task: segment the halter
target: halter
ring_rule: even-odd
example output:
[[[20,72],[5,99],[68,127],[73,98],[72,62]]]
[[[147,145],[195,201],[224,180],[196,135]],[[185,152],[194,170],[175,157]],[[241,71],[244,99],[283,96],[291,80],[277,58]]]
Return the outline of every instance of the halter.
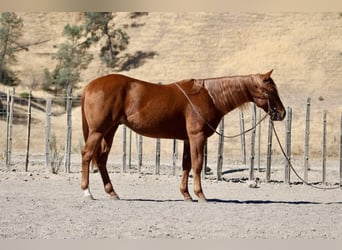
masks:
[[[269,96],[267,92],[268,92],[265,88],[264,91],[265,92],[263,96],[258,96],[254,98],[260,99],[267,100],[268,110],[267,114],[271,117],[271,121],[272,120],[278,116],[279,114],[279,112],[278,112],[276,107],[272,107],[270,103]]]

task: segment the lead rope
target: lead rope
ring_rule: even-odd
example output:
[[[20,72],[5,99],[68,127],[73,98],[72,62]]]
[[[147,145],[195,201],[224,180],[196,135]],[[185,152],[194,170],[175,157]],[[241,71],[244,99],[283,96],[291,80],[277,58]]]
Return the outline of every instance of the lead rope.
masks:
[[[200,113],[187,94],[178,84],[179,83],[175,83],[175,84],[183,94],[188,101],[199,118],[214,132],[218,135],[228,139],[232,139],[233,138],[238,137],[249,132],[254,129],[266,118],[268,114],[266,113],[263,117],[263,118],[258,121],[255,125],[248,129],[238,134],[234,135],[225,135],[217,131],[212,125],[208,123]]]
[[[272,128],[276,137],[278,144],[284,157],[288,163],[290,167],[298,178],[305,184],[309,186],[317,189],[326,190],[332,190],[341,188],[340,186],[336,187],[320,187],[316,186],[313,184],[309,183],[302,178],[297,172],[293,166],[290,160],[287,156],[283,147],[281,143],[275,128],[273,121],[271,119]]]

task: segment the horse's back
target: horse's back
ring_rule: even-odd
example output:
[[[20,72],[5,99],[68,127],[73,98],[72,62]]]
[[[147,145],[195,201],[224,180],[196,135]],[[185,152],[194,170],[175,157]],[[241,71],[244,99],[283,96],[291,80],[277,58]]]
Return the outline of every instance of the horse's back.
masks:
[[[124,75],[118,74],[110,74],[95,79],[90,82],[86,87],[84,91],[84,93],[95,91],[107,91],[113,88],[117,88],[121,86],[125,86],[131,82],[143,82],[141,81]]]

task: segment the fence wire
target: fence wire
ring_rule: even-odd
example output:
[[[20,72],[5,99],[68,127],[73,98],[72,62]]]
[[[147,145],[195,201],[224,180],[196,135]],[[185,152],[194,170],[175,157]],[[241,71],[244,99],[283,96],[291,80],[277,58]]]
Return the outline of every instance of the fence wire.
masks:
[[[14,93],[11,89],[6,93],[0,92],[0,158],[1,168],[6,169],[6,161],[9,141],[11,145],[11,154],[10,165],[7,169],[25,170],[28,116],[31,115],[31,123],[29,147],[29,171],[50,171],[54,167],[56,172],[64,171],[63,164],[67,141],[67,116],[66,109],[67,97],[63,95],[51,97],[51,113],[47,114],[46,104],[47,98],[36,97],[33,93],[31,97],[31,112],[28,111],[28,95]],[[137,172],[155,174],[170,174],[181,175],[181,170],[183,143],[177,140],[159,140],[143,137],[141,142],[142,154],[139,150],[139,135],[128,129],[124,132],[123,126],[120,126],[116,133],[107,166],[110,172],[125,172],[132,173]],[[232,180],[250,178],[251,150],[251,136],[247,133],[243,138],[239,137],[224,141],[223,148],[219,145],[220,139],[216,134],[208,138],[206,160],[206,178],[220,178]],[[81,101],[79,96],[72,96],[71,124],[72,122],[71,137],[70,172],[81,172],[81,150],[84,144],[81,121]],[[337,183],[341,175],[340,164],[337,158],[341,143],[337,141],[339,129],[335,129],[333,134],[330,130],[327,139],[330,143],[327,148],[330,158],[326,165],[324,181],[328,183]],[[267,120],[261,123],[261,127],[254,136],[256,141],[254,169],[258,171],[256,175],[259,176],[266,171],[268,144],[269,125]],[[224,133],[228,135],[239,134],[241,130],[250,128],[252,121],[252,109],[243,111],[237,110],[233,111],[224,117]],[[303,158],[304,138],[305,132],[298,129],[297,117],[305,114],[305,106],[302,110],[294,110],[293,114],[292,149],[293,154],[291,158],[295,165],[303,168],[308,160]],[[274,145],[271,150],[272,156],[272,175],[270,179],[282,181],[283,177],[285,161],[281,156],[279,149]],[[46,133],[48,116],[50,120],[50,135],[48,139],[50,152],[48,170],[46,166]],[[316,159],[310,159],[310,172],[321,171],[321,160],[318,156]],[[277,124],[281,140],[285,141],[285,127],[283,123]],[[11,137],[9,140],[9,118],[12,114]],[[328,129],[334,126],[335,121],[330,122],[328,117]],[[13,97],[13,112],[9,115],[11,102]],[[319,149],[311,147],[311,151],[317,155]],[[318,118],[311,118],[311,122],[318,123]],[[310,181],[317,182],[322,181],[316,177]],[[220,170],[220,176],[216,175],[218,166]]]

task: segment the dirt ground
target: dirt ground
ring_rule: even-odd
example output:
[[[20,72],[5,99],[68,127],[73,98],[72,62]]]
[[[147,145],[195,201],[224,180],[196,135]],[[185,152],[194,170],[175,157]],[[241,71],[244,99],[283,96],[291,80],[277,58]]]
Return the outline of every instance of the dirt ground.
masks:
[[[314,189],[302,184],[283,184],[284,169],[280,166],[273,170],[271,183],[265,183],[265,172],[255,174],[262,179],[258,188],[247,188],[248,169],[243,165],[224,169],[223,181],[216,181],[213,174],[202,182],[209,203],[185,203],[179,191],[180,175],[174,176],[164,169],[158,177],[144,167],[142,175],[135,172],[120,174],[111,167],[110,175],[115,188],[122,200],[112,202],[104,191],[99,174],[91,174],[90,179],[91,190],[96,200],[84,200],[80,185],[80,168],[74,165],[71,173],[51,174],[45,170],[43,163],[37,163],[24,173],[24,165],[15,161],[10,171],[5,168],[3,152],[6,144],[5,133],[0,133],[0,239],[338,239],[342,240],[342,200],[341,189],[329,190]],[[304,142],[306,99],[311,96],[311,156],[321,157],[322,117],[324,109],[328,111],[328,156],[337,158],[332,162],[328,162],[329,170],[327,174],[328,187],[336,187],[339,180],[338,161],[340,120],[342,109],[340,99],[342,70],[341,17],[340,13],[197,13],[162,13],[154,12],[143,18],[144,26],[130,31],[131,43],[129,52],[154,50],[159,55],[137,69],[122,73],[133,77],[155,82],[167,83],[192,77],[201,78],[262,72],[274,68],[273,76],[277,84],[284,106],[293,108],[292,152],[302,159],[294,165],[302,165]],[[54,62],[50,56],[62,38],[61,34],[65,23],[75,24],[79,21],[79,13],[26,13],[19,14],[25,20],[25,42],[30,43],[49,38],[47,43],[31,46],[29,51],[22,51],[18,56],[19,77],[23,83],[15,89],[17,94],[24,93],[34,87],[33,96],[47,98],[46,93],[42,94],[38,88],[42,81],[44,69],[49,65],[53,70]],[[32,114],[34,122],[31,133],[31,152],[44,155],[44,140],[45,112],[33,109]],[[13,137],[13,153],[25,155],[26,122],[14,126]],[[82,81],[78,85],[78,93],[91,80],[107,72],[97,58],[82,75]],[[64,148],[66,116],[52,116],[52,130],[58,141]],[[73,149],[79,149],[83,141],[81,137],[80,108],[75,108],[73,115]],[[225,121],[227,134],[235,134],[239,127],[238,115],[231,113]],[[311,164],[310,182],[319,183],[321,179],[321,162]],[[225,149],[225,156],[239,153],[240,147],[239,141],[229,141],[233,147]],[[121,143],[117,143],[111,150],[121,157]],[[284,135],[284,124],[278,124],[279,134]],[[6,123],[4,119],[0,124],[0,130],[6,131]],[[117,17],[125,23],[125,13],[119,13]],[[216,142],[210,147],[216,159]],[[266,122],[262,130],[262,135],[266,135],[268,126]],[[121,128],[115,140],[122,142]],[[8,88],[3,86],[0,91],[7,94]],[[22,106],[18,111],[26,112],[26,106]],[[297,179],[292,175],[292,182],[297,183]],[[261,143],[265,148],[267,137]],[[190,179],[190,192],[192,193],[192,179]],[[162,141],[162,150],[167,149]],[[155,141],[150,148],[155,149]]]
[[[120,202],[111,200],[104,191],[99,174],[91,174],[90,178],[91,190],[96,200],[85,200],[80,187],[80,172],[51,174],[34,168],[29,172],[19,171],[22,165],[9,172],[1,162],[0,171],[0,239],[169,239],[342,239],[342,202],[341,189],[331,190],[319,190],[300,184],[287,185],[281,182],[266,183],[262,177],[258,188],[249,188],[241,176],[248,176],[246,171],[226,171],[223,181],[218,181],[209,175],[203,182],[204,191],[209,201],[208,203],[184,202],[179,191],[180,176],[166,173],[158,176],[150,173],[130,173],[122,174],[111,171],[110,175],[115,188],[121,198]],[[192,179],[190,179],[190,190],[192,194]],[[327,186],[337,186],[336,182]],[[315,175],[314,171],[309,175]]]

